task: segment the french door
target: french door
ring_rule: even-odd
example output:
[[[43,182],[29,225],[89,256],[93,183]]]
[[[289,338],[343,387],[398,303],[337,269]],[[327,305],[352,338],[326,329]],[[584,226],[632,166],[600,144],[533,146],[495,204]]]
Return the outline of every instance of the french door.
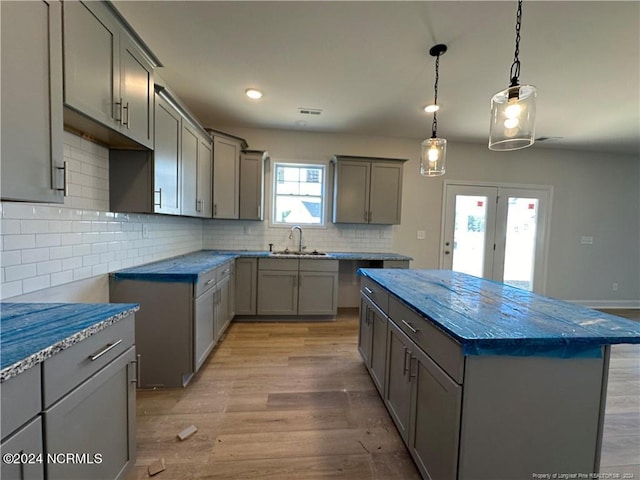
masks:
[[[440,267],[502,282],[514,286],[539,293],[544,293],[546,272],[546,245],[552,189],[546,186],[473,185],[469,184],[445,183],[444,198],[444,209],[440,263]]]

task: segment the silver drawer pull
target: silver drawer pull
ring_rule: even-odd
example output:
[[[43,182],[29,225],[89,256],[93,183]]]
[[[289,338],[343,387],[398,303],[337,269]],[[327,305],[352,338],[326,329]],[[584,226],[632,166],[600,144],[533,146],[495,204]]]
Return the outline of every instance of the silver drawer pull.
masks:
[[[136,365],[136,377],[130,381],[133,383],[139,384],[140,383],[141,361],[141,354],[136,354],[136,359],[133,363],[137,364]]]
[[[374,292],[369,288],[365,286],[364,288],[365,292],[369,294],[373,294]]]
[[[117,346],[124,340],[121,339],[113,343],[109,344],[108,344],[99,352],[89,357],[90,360],[93,361],[97,360],[99,358]]]
[[[402,323],[408,327],[414,334],[419,332],[420,331],[416,329],[410,324],[403,319],[402,318]]]
[[[228,268],[224,270],[223,273],[224,274],[228,274],[230,271],[230,269]]]
[[[211,284],[215,281],[215,278],[213,278],[211,279],[204,284],[207,286]]]

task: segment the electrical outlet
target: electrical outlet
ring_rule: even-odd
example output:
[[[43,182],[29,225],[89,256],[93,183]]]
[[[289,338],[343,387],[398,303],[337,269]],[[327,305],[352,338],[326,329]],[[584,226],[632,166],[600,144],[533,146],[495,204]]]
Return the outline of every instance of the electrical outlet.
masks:
[[[615,283],[612,283],[612,291],[616,291],[618,290],[618,286],[619,286],[617,282],[613,282]]]
[[[417,233],[417,239],[420,240],[424,240],[426,237],[426,232],[421,230],[418,230]]]
[[[148,225],[146,224],[142,224],[142,238],[148,238],[149,233],[148,230]]]
[[[593,243],[593,237],[591,236],[582,236],[581,239],[581,244],[586,245],[592,245]]]

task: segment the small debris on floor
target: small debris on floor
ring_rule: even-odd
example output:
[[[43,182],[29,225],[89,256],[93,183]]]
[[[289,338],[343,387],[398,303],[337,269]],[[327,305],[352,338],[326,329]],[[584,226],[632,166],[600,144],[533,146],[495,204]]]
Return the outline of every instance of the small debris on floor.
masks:
[[[180,441],[184,441],[190,437],[198,431],[198,428],[193,425],[190,425],[190,426],[186,428],[177,434],[177,436]]]
[[[156,475],[161,472],[165,470],[165,461],[163,457],[152,464],[148,466],[148,475],[151,477]]]

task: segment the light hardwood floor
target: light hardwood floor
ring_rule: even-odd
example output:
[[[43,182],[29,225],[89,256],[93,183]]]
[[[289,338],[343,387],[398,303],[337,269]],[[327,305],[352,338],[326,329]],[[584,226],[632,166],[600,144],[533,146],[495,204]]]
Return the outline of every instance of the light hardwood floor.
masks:
[[[148,478],[147,466],[164,457],[166,469],[154,479],[262,479],[293,480],[322,479],[369,480],[420,479],[419,474],[401,440],[357,352],[357,309],[341,311],[335,322],[275,323],[232,323],[223,342],[219,345],[187,388],[139,391],[137,395],[137,461],[127,480]],[[620,474],[620,478],[640,478],[640,346],[613,346],[609,382],[601,471]],[[192,424],[199,428],[196,434],[181,443],[176,437],[177,433]]]

